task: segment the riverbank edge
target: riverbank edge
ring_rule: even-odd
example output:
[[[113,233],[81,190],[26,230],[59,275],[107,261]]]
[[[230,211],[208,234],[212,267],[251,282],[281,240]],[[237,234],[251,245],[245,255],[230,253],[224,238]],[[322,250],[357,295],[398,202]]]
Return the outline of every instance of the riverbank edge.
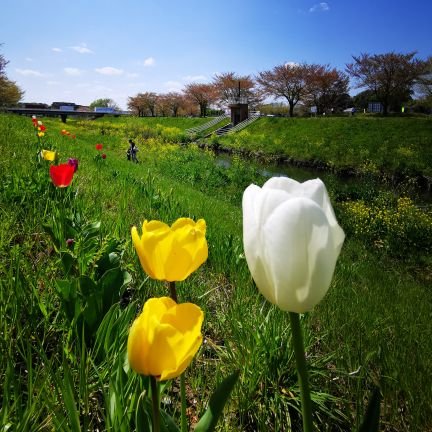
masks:
[[[394,186],[406,183],[415,184],[421,192],[426,192],[428,193],[432,191],[432,176],[428,176],[423,174],[407,174],[403,172],[388,172],[381,170],[377,171],[373,170],[365,170],[358,167],[349,166],[343,167],[338,167],[320,160],[304,160],[295,158],[285,154],[272,154],[259,151],[250,150],[243,148],[239,149],[220,145],[203,141],[197,141],[190,143],[186,143],[183,145],[195,144],[200,149],[212,151],[216,154],[220,154],[237,155],[245,159],[253,160],[260,163],[273,163],[279,166],[292,166],[302,168],[308,168],[331,173],[341,178],[351,178],[355,177],[360,178],[367,175],[374,177],[377,181],[389,183]]]

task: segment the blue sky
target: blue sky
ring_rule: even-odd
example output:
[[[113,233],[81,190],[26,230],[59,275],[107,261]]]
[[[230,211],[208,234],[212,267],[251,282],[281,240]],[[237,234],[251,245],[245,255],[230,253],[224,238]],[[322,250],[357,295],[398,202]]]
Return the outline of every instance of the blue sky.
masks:
[[[252,75],[287,62],[302,62],[328,64],[343,70],[352,57],[361,53],[377,54],[392,51],[404,53],[416,50],[420,59],[432,55],[432,34],[430,27],[432,12],[432,0],[403,1],[399,0],[330,0],[323,2],[312,0],[220,0],[216,1],[196,0],[50,0],[2,0],[0,20],[0,51],[9,62],[5,73],[25,91],[24,100],[51,103],[55,101],[68,101],[86,105],[98,98],[110,97],[125,109],[128,96],[147,91],[163,92],[180,91],[187,82],[209,82],[216,73],[229,72]]]

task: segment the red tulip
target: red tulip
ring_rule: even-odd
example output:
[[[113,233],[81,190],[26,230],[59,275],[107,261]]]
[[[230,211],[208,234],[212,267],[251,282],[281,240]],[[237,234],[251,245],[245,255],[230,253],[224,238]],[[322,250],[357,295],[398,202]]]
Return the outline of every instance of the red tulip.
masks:
[[[106,159],[106,154],[105,153],[101,155],[102,159]]]
[[[61,188],[69,186],[72,180],[75,170],[74,166],[67,163],[55,166],[51,164],[50,171],[50,176],[54,185]]]
[[[43,132],[47,129],[46,128],[44,125],[40,125],[38,129]]]
[[[96,150],[100,151],[101,149],[102,151],[103,145],[102,144],[96,144]]]

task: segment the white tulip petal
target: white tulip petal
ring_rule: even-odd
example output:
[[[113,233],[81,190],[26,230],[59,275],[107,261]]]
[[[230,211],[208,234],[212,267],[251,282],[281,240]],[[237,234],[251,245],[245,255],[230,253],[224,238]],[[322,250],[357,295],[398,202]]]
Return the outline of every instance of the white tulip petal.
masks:
[[[298,187],[302,184],[290,178],[280,176],[282,177],[273,177],[268,180],[263,186],[263,190],[270,189],[279,189],[284,191],[290,194],[295,194]]]
[[[286,177],[276,177],[267,181],[261,189],[253,184],[246,189],[243,198],[243,228],[245,255],[249,268],[257,286],[266,299],[275,304],[283,310],[302,313],[312,309],[323,297],[329,288],[337,259],[345,237],[343,231],[337,223],[324,183],[318,179],[300,183]]]
[[[263,241],[262,245],[265,252],[265,260],[269,273],[268,278],[272,281],[276,303],[281,309],[296,312],[303,312],[311,305],[318,303],[317,297],[311,286],[312,273],[315,267],[314,253],[310,254],[310,247],[322,248],[322,244],[326,244],[328,239],[328,225],[324,214],[317,204],[311,200],[303,198],[296,198],[288,201],[279,207],[266,222],[263,228]]]

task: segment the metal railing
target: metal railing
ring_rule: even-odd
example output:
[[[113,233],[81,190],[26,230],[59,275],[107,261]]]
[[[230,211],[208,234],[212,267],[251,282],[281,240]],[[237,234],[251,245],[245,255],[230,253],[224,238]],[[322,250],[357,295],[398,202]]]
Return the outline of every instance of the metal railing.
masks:
[[[258,114],[253,114],[245,120],[239,123],[230,129],[227,133],[227,134],[231,134],[232,133],[237,132],[248,126],[255,121],[260,118],[260,115]]]
[[[208,122],[202,125],[195,127],[187,129],[185,131],[189,134],[195,134],[203,131],[215,125],[225,119],[230,117],[226,114],[222,114],[224,115],[219,116]]]

